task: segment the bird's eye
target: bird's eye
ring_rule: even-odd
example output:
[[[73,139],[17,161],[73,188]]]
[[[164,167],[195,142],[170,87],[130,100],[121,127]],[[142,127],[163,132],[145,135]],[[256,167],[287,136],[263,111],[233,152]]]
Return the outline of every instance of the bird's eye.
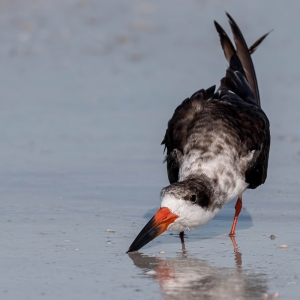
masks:
[[[192,195],[190,200],[194,203],[195,203],[197,199],[196,200],[196,195],[192,194],[194,195]]]

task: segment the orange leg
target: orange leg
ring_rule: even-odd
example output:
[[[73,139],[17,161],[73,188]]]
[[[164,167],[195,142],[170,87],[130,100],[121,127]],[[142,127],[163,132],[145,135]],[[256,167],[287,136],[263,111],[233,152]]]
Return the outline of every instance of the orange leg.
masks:
[[[242,195],[240,195],[237,200],[235,207],[235,214],[231,230],[229,234],[229,236],[234,236],[235,234],[235,230],[239,214],[240,214],[242,207]]]
[[[181,243],[184,244],[184,231],[180,232],[180,235]]]

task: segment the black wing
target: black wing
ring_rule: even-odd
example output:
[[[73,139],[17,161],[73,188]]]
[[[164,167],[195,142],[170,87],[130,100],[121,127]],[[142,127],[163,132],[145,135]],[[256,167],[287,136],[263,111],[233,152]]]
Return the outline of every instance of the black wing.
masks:
[[[253,64],[251,57],[249,53],[248,47],[242,34],[239,28],[236,23],[231,16],[227,13],[226,12],[228,19],[229,17],[229,23],[231,27],[231,29],[233,33],[234,39],[236,46],[236,51],[237,55],[241,62],[247,79],[254,95],[255,102],[260,106],[260,99],[257,81],[255,72]]]
[[[183,154],[183,149],[187,138],[188,128],[195,117],[198,114],[202,111],[204,102],[213,96],[215,89],[215,85],[206,90],[202,89],[193,94],[190,98],[185,99],[182,104],[177,107],[171,119],[169,120],[167,129],[163,140],[161,144],[165,146],[165,150],[167,150],[167,153],[165,161],[167,162],[167,168],[169,181],[171,184],[178,181],[178,175],[181,163],[181,159]]]
[[[236,54],[236,50],[233,45],[230,39],[224,29],[215,21],[214,22],[217,31],[219,34],[220,40],[224,54],[228,62],[230,62],[230,60],[233,54]],[[248,50],[250,54],[252,54],[256,51],[258,47],[262,42],[268,35],[272,30],[271,30],[258,39],[252,46],[250,46]]]
[[[267,176],[268,162],[270,143],[270,138],[269,121],[267,117],[260,107],[255,102],[241,101],[241,98],[236,94],[234,94],[227,90],[221,90],[214,95],[215,99],[209,103],[212,119],[223,118],[222,124],[226,125],[226,132],[223,128],[223,132],[227,133],[229,137],[237,136],[238,144],[233,144],[238,150],[240,158],[250,157],[250,158],[243,171],[245,175],[245,181],[249,184],[248,188],[254,189],[265,182]],[[225,77],[229,82],[235,80],[234,75],[239,71],[236,71],[228,74],[233,77]]]
[[[220,87],[214,98],[224,101],[228,101],[232,103],[232,107],[237,113],[228,112],[227,116],[232,116],[236,115],[236,122],[240,122],[240,124],[236,124],[234,128],[239,128],[237,132],[242,143],[242,155],[246,155],[250,150],[254,154],[246,167],[245,174],[245,180],[249,184],[249,188],[253,189],[265,182],[267,175],[270,140],[269,120],[260,107],[260,100],[258,87],[254,68],[250,53],[253,53],[260,43],[268,34],[264,35],[249,49],[239,28],[231,16],[227,13],[237,49],[230,58],[230,65],[226,72],[226,76],[222,78]],[[226,57],[226,52],[228,47],[223,49]],[[221,38],[220,29],[217,28]],[[229,39],[225,32],[226,39]],[[222,39],[221,44],[223,48]]]

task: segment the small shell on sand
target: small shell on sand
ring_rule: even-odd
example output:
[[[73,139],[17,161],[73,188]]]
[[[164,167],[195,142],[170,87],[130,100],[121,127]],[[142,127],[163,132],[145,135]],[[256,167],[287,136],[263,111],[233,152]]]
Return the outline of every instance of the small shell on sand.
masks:
[[[283,244],[278,247],[280,248],[288,248],[288,246],[289,245]]]
[[[273,240],[277,237],[276,236],[272,234],[271,236],[270,234],[270,239]]]
[[[264,296],[264,299],[277,299],[279,295],[279,293],[277,292],[273,294],[266,294],[265,292]]]
[[[109,229],[105,230],[108,232],[115,233],[115,230]]]
[[[158,273],[156,271],[152,270],[149,271],[145,273],[148,275],[155,275]]]

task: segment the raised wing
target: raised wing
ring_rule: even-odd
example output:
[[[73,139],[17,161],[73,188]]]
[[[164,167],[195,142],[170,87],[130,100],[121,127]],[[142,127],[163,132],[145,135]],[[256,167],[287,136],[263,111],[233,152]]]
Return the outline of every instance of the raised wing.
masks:
[[[254,52],[257,47],[264,39],[268,33],[262,37],[249,49],[241,32],[237,25],[231,16],[227,14],[234,37],[237,50],[234,51],[228,45],[230,41],[225,31],[217,23],[216,27],[221,39],[221,42],[227,61],[231,52],[230,65],[226,72],[226,76],[221,79],[221,84],[218,91],[214,97],[222,101],[228,101],[236,113],[227,113],[228,119],[231,116],[236,116],[236,120],[230,120],[235,123],[234,128],[237,128],[237,133],[242,143],[241,155],[245,157],[251,153],[254,153],[249,159],[245,172],[245,180],[249,184],[249,188],[255,188],[265,182],[267,176],[268,160],[270,144],[270,140],[269,121],[267,117],[260,107],[260,100],[256,76],[252,60],[250,54]],[[222,42],[221,34],[228,41]]]
[[[233,54],[236,54],[236,50],[233,45],[230,39],[224,29],[215,21],[214,22],[217,31],[219,34],[220,40],[224,53],[225,56],[228,62],[230,62],[230,60]],[[248,51],[251,55],[252,54],[256,51],[258,47],[262,42],[268,35],[272,30],[271,30],[258,39],[253,45],[249,47]]]

